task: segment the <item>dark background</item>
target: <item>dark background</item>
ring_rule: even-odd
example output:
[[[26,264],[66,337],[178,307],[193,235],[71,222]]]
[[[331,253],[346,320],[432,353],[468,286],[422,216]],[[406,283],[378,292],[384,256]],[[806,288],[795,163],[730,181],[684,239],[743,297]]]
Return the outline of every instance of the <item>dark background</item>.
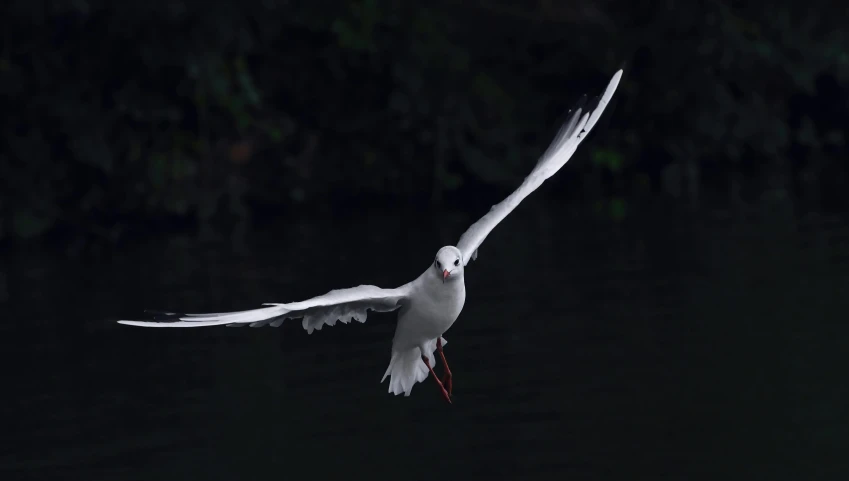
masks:
[[[4,373],[0,475],[1,479],[462,479],[848,479],[847,388],[849,281],[849,113],[849,7],[830,2],[612,1],[340,1],[140,2],[11,0],[0,7],[0,346]],[[114,319],[138,317],[145,308],[210,312],[305,299],[335,288],[366,284],[395,287],[421,274],[440,245],[454,244],[467,227],[520,184],[581,94],[599,95],[618,67],[626,70],[611,106],[572,159],[491,234],[466,272],[468,302],[445,347],[455,375],[455,403],[445,406],[429,378],[407,398],[388,396],[379,381],[388,360],[395,315],[372,314],[365,325],[341,325],[307,336],[296,321],[275,329],[144,330],[115,325]]]

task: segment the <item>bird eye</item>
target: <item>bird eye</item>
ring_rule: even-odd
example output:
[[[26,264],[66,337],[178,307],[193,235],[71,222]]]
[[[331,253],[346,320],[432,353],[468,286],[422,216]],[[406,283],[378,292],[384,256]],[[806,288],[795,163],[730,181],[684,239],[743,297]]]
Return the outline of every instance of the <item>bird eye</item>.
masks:
[[[456,259],[454,263],[455,266],[458,266],[460,261],[458,260],[460,259]]]
[[[436,264],[437,268],[440,268],[441,270],[441,264],[437,259]]]

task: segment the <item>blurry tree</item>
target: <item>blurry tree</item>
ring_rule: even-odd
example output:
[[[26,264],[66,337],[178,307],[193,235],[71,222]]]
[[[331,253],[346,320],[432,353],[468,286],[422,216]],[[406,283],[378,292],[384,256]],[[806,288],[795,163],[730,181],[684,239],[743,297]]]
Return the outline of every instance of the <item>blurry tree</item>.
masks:
[[[0,101],[4,105],[0,138],[0,237],[28,238],[63,230],[115,240],[131,226],[156,225],[174,218],[195,218],[201,226],[222,219],[244,223],[258,207],[284,211],[291,205],[374,194],[438,199],[463,184],[514,187],[543,149],[579,93],[596,92],[622,63],[627,70],[602,142],[589,143],[579,160],[553,182],[570,182],[583,195],[609,202],[611,215],[624,216],[625,199],[651,187],[697,200],[708,188],[741,198],[746,188],[785,196],[800,177],[810,191],[826,185],[841,190],[849,178],[845,164],[848,57],[843,21],[849,7],[830,7],[821,0],[759,8],[714,1],[694,2],[533,1],[409,2],[398,0],[189,2],[114,3],[101,0],[38,2],[11,0],[0,7],[3,25],[0,52]]]

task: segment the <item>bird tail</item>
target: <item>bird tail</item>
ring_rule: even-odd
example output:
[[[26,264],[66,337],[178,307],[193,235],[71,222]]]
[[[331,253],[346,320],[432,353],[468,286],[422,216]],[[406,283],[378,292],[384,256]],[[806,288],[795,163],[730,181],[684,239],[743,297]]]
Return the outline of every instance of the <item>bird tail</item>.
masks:
[[[381,384],[389,375],[390,379],[388,392],[397,396],[403,392],[405,396],[409,396],[415,383],[424,381],[429,374],[429,370],[421,358],[421,350],[418,346],[410,349],[401,351],[393,350],[389,365],[381,381]],[[435,366],[434,359],[434,351],[436,347],[436,339],[426,342],[425,345],[425,353],[431,366]],[[445,339],[441,338],[443,346],[448,343]]]

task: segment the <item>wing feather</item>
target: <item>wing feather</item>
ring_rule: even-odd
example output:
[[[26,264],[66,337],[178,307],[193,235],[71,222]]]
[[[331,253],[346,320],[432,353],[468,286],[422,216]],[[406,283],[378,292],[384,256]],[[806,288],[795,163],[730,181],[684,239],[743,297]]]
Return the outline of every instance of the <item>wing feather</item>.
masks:
[[[577,108],[560,130],[551,144],[521,185],[503,201],[493,206],[490,211],[466,230],[457,244],[457,248],[462,252],[464,266],[477,257],[479,247],[491,231],[531,193],[537,189],[545,180],[557,172],[572,156],[581,142],[596,123],[615,92],[622,75],[622,70],[618,70],[612,77],[604,93],[594,108],[586,110]]]
[[[388,312],[399,308],[409,293],[409,284],[395,289],[385,289],[370,285],[363,285],[351,288],[334,290],[322,295],[304,301],[282,304],[265,304],[259,308],[232,312],[197,314],[186,314],[164,313],[166,318],[146,321],[120,320],[120,324],[145,327],[199,327],[223,325],[260,327],[265,326],[278,327],[287,319],[302,318],[302,326],[310,333],[327,325],[334,326],[338,321],[349,323],[352,319],[359,322],[366,322],[367,311]]]

